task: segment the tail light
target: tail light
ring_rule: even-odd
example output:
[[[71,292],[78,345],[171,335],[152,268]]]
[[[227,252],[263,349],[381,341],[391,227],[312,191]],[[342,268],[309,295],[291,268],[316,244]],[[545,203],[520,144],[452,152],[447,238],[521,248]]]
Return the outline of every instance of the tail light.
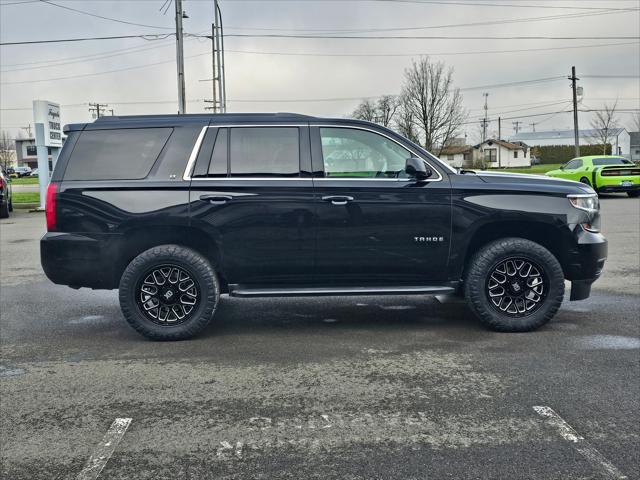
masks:
[[[603,170],[601,173],[602,176],[619,176],[636,175],[640,175],[640,169],[620,169],[616,170]]]
[[[48,186],[46,197],[46,206],[45,204],[46,215],[47,231],[56,231],[57,215],[57,204],[58,183],[51,182]]]

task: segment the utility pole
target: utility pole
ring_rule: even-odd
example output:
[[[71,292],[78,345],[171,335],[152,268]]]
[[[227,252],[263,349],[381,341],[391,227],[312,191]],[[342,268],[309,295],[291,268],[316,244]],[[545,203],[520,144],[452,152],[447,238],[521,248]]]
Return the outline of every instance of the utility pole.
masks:
[[[483,136],[483,141],[485,141],[487,137],[488,115],[488,97],[489,93],[485,92],[483,95],[485,100],[484,101],[484,118],[482,123],[483,127],[483,131],[482,138]]]
[[[94,113],[96,119],[101,117],[108,106],[107,104],[95,103],[89,103],[89,111],[90,113]]]
[[[186,113],[185,81],[184,76],[184,66],[183,43],[183,28],[182,23],[183,17],[182,0],[175,0],[175,12],[176,34],[176,49],[177,71],[178,97],[178,113],[182,114]]]
[[[32,138],[32,128],[30,123],[25,127],[21,127],[21,129],[27,131],[28,135],[28,138]]]
[[[207,109],[211,108],[214,114],[217,113],[217,87],[216,82],[218,81],[217,72],[217,32],[216,28],[217,18],[217,0],[214,0],[214,14],[211,33],[212,47],[212,103],[212,107],[204,107]]]
[[[575,152],[575,156],[578,157],[580,156],[579,133],[578,121],[577,94],[576,81],[580,79],[576,77],[575,66],[572,66],[570,79],[572,83],[573,106],[574,126],[574,134]]]
[[[532,123],[528,124],[532,126],[532,130],[535,134],[536,129],[535,131],[535,126],[538,124],[534,122]]]
[[[501,140],[501,117],[498,117],[498,140]],[[498,168],[501,168],[501,151],[502,149],[500,145],[498,147]]]
[[[511,123],[514,125],[514,129],[517,136],[518,132],[519,134],[520,126],[523,122],[520,121],[516,121]]]
[[[222,113],[226,112],[226,91],[224,67],[224,36],[221,10],[219,6],[218,0],[214,0],[214,16],[211,35],[212,45],[212,100],[205,100],[205,103],[209,103],[212,105],[204,108],[212,111],[215,113]]]

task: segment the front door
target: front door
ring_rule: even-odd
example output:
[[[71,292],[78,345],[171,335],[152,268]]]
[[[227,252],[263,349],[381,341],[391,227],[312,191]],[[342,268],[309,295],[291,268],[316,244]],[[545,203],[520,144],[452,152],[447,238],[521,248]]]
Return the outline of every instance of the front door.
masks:
[[[190,194],[190,212],[192,225],[207,231],[218,249],[219,269],[229,284],[258,285],[294,285],[311,282],[313,273],[315,230],[312,180],[310,172],[309,135],[307,125],[251,126],[236,126],[209,127],[201,139],[199,151],[193,170]]]
[[[359,127],[319,127],[311,127],[312,152],[318,223],[317,231],[316,282],[324,284],[396,286],[400,284],[429,285],[446,279],[451,227],[451,201],[448,177],[431,166],[433,175],[429,182],[417,183],[409,179],[404,172],[407,157],[419,156],[383,133]]]

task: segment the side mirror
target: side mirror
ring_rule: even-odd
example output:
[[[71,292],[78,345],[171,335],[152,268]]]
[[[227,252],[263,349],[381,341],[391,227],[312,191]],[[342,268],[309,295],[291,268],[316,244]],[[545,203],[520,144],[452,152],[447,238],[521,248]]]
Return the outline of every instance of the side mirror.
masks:
[[[406,160],[405,172],[411,177],[415,178],[417,182],[418,181],[423,181],[429,178],[433,173],[430,169],[427,168],[425,162],[419,158],[411,157]]]

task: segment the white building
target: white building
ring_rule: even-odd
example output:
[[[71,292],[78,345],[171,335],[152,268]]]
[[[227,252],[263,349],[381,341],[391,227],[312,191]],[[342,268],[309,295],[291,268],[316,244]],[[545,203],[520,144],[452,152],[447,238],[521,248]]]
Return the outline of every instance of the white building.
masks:
[[[574,145],[574,130],[552,130],[554,131],[532,132],[520,132],[512,136],[507,139],[511,142],[519,141],[524,142],[531,147],[537,146],[558,145]],[[623,128],[617,128],[610,131],[609,142],[612,146],[612,154],[630,156],[630,134]],[[595,129],[588,129],[586,130],[579,130],[579,141],[581,145],[594,145],[603,143],[598,138],[599,131]]]
[[[441,152],[439,158],[455,168],[465,167],[470,168],[474,157],[474,147],[467,145],[452,145],[454,146],[444,147]]]
[[[530,150],[527,145],[523,143],[519,144],[495,139],[489,139],[473,148],[479,152],[480,157],[487,168],[500,168],[523,167],[527,167],[531,166]]]

